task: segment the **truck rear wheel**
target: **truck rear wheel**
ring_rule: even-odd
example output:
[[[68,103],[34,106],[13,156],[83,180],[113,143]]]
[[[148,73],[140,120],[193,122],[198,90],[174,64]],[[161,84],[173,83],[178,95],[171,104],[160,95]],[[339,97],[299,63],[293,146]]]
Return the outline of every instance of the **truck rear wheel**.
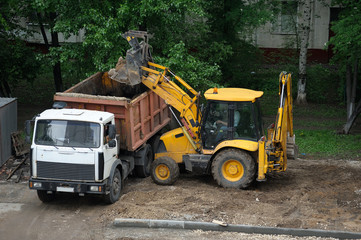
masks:
[[[247,188],[251,184],[255,177],[255,163],[251,156],[247,153],[241,150],[235,149],[228,149],[219,153],[215,158],[212,164],[212,173],[214,178],[219,185],[226,188]]]
[[[151,164],[154,158],[152,149],[151,145],[147,144],[146,144],[144,148],[139,152],[139,156],[136,157],[142,158],[140,160],[140,162],[144,164],[142,165],[136,165],[135,167],[135,171],[137,176],[143,178],[148,177],[150,174]]]
[[[109,194],[105,195],[105,201],[110,204],[114,203],[119,199],[122,188],[122,180],[120,172],[118,168],[115,168],[114,173],[111,179],[110,180],[110,185]]]
[[[37,194],[39,199],[43,202],[45,203],[53,201],[55,198],[55,193],[52,193],[48,194],[46,190],[37,190]]]
[[[152,171],[151,172],[151,176],[154,182],[160,185],[171,185],[178,179],[179,175],[180,174],[178,165],[172,158],[168,157],[160,157],[153,162],[151,167]]]

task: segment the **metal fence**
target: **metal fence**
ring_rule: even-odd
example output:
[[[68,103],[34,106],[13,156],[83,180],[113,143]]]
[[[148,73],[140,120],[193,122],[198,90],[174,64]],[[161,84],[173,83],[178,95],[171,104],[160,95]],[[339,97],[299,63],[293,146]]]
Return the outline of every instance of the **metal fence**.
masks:
[[[12,154],[11,133],[17,131],[17,100],[14,98],[0,98],[0,166],[2,166],[9,158]]]

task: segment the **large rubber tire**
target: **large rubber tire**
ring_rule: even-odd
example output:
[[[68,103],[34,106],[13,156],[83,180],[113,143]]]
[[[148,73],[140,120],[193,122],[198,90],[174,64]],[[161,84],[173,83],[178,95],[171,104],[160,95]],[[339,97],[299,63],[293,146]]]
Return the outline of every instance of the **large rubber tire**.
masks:
[[[163,185],[171,185],[175,183],[175,182],[179,177],[180,173],[178,164],[171,158],[169,157],[161,157],[153,161],[151,168],[151,176],[153,180],[156,184]]]
[[[141,162],[144,162],[144,165],[136,165],[135,168],[136,175],[141,178],[149,177],[151,169],[151,164],[154,158],[154,157],[151,145],[147,144],[146,144],[144,148],[144,149],[141,150],[140,155],[139,157],[142,158]]]
[[[37,190],[37,194],[39,199],[43,202],[45,203],[53,201],[55,198],[55,193],[48,194],[46,190]]]
[[[243,189],[249,187],[253,180],[254,182],[256,169],[255,162],[251,156],[247,153],[241,150],[237,149],[226,149],[217,154],[212,164],[212,173],[215,180],[219,185],[225,188],[241,188]]]
[[[121,174],[118,168],[115,168],[114,173],[111,180],[110,181],[110,187],[109,192],[106,196],[105,194],[105,202],[109,204],[115,203],[120,197],[121,192],[122,188],[122,181]]]

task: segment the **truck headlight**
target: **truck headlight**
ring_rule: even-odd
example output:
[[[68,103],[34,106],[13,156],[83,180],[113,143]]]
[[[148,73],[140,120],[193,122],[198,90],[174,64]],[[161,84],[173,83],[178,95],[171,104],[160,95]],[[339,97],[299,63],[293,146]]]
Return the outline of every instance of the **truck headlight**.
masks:
[[[38,182],[33,182],[33,187],[36,188],[41,188],[42,187],[42,183]]]
[[[90,191],[99,192],[101,191],[101,187],[99,186],[90,186]]]

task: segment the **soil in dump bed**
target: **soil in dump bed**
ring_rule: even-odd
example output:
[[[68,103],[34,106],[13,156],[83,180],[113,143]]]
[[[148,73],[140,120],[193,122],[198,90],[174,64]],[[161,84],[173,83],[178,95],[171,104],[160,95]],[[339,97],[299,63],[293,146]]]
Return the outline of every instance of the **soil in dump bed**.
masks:
[[[68,91],[74,93],[79,93],[93,95],[109,96],[122,97],[133,99],[143,93],[147,91],[148,88],[141,83],[135,86],[131,86],[126,84],[120,83],[111,79],[106,71],[102,76],[101,73],[94,75],[88,79],[75,86]]]

